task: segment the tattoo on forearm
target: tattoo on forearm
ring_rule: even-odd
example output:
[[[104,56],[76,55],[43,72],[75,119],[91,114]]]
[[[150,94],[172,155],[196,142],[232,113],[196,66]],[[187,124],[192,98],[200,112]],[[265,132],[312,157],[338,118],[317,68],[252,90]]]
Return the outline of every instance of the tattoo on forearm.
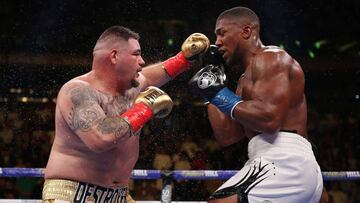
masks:
[[[104,117],[103,113],[97,103],[97,96],[96,91],[88,87],[76,87],[69,92],[73,106],[72,111],[69,115],[69,121],[70,127],[74,130],[78,129],[85,132],[100,121],[100,119]]]
[[[122,118],[121,117],[118,117],[114,118],[106,118],[101,122],[99,124],[97,128],[101,133],[105,134],[109,134],[114,133],[116,138],[118,138],[129,132],[129,126],[126,121]]]

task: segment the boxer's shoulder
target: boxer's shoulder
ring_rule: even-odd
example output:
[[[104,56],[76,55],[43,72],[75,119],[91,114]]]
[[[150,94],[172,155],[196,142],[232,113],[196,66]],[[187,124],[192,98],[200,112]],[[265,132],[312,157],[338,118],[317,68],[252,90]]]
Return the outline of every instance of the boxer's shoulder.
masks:
[[[94,101],[98,102],[99,96],[95,88],[89,83],[83,80],[76,79],[72,79],[64,84],[61,88],[58,94],[57,101],[60,103],[66,102],[64,104],[81,102],[92,100],[90,101]]]
[[[259,60],[265,60],[268,62],[277,63],[286,62],[287,59],[288,61],[291,57],[285,50],[279,47],[275,46],[266,46],[258,51],[257,54],[256,58]]]
[[[83,90],[87,89],[91,89],[95,90],[89,82],[80,78],[74,78],[67,82],[61,87],[60,92],[68,93],[70,91],[76,89],[83,89]]]
[[[268,71],[270,75],[276,74],[282,72],[287,72],[293,62],[293,61],[292,57],[284,50],[278,47],[273,46],[269,46],[262,49],[258,52],[254,58],[254,63],[253,61],[254,67],[253,72],[254,74],[259,71],[262,73],[267,73]]]

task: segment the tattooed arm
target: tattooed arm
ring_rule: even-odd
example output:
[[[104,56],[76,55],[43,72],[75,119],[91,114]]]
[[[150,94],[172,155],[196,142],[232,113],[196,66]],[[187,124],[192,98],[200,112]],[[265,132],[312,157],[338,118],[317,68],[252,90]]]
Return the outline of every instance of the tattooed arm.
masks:
[[[126,138],[130,136],[130,131],[128,123],[122,117],[107,117],[100,105],[100,98],[97,91],[86,83],[81,81],[73,81],[68,83],[60,90],[58,98],[58,104],[63,117],[66,122],[76,135],[92,150],[96,152],[102,152],[113,148],[117,145],[117,141],[123,138]]]

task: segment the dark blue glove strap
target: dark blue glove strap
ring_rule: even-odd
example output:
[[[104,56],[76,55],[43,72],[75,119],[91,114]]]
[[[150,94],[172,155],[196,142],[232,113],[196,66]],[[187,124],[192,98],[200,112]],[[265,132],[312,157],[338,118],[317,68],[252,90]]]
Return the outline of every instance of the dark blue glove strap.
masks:
[[[210,103],[214,104],[216,106],[223,112],[228,115],[232,117],[232,115],[231,114],[233,109],[242,99],[241,97],[235,94],[230,90],[226,87],[222,89],[211,99]]]

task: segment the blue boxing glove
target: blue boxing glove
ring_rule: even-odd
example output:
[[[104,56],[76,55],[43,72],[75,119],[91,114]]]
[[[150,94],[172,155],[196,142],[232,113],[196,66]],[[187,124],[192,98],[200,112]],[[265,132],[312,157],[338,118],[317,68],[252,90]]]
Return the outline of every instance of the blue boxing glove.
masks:
[[[213,65],[215,64],[210,64],[199,70],[199,71],[192,77],[188,83],[191,92],[202,97],[207,100],[211,103],[216,106],[223,112],[233,118],[232,113],[236,105],[243,101],[242,100],[241,97],[237,95],[227,88],[225,84],[226,78],[222,64]]]

